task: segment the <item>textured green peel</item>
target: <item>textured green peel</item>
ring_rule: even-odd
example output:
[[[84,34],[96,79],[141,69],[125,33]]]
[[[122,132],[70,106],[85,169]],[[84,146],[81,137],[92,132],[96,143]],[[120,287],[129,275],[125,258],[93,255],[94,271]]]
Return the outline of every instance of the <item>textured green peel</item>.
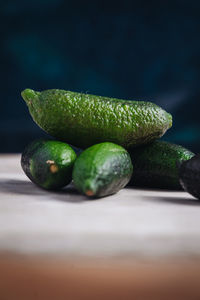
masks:
[[[85,148],[94,144],[107,141],[116,143],[127,148],[131,148],[138,145],[147,143],[163,135],[172,125],[172,116],[154,103],[141,101],[129,101],[92,95],[73,92],[69,91],[54,89],[40,92],[36,92],[30,89],[27,89],[22,92],[22,97],[26,102],[30,113],[36,123],[46,132],[56,138],[81,148]]]

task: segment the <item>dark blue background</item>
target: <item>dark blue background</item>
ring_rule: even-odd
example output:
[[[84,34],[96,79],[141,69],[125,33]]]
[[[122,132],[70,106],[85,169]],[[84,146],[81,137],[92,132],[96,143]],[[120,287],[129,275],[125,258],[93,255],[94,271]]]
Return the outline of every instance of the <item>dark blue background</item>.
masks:
[[[0,56],[1,60],[0,84],[1,98],[0,135],[1,143],[0,152],[20,152],[27,143],[37,137],[46,136],[33,122],[24,103],[21,98],[20,91],[28,87],[38,90],[53,88],[59,88],[127,99],[147,99],[160,105],[172,114],[174,122],[173,127],[165,136],[166,140],[181,144],[196,152],[200,152],[200,106],[199,102],[200,90],[200,1],[121,1],[120,3],[109,1],[99,1],[29,0],[16,1],[8,0],[1,3],[0,18],[2,32],[0,36],[1,40]]]

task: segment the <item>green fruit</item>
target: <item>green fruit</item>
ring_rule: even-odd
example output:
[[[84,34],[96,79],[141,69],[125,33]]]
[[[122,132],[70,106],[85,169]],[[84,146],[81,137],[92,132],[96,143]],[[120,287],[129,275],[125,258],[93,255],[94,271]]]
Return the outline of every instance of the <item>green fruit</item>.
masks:
[[[185,191],[186,191],[198,199],[200,199],[200,154],[198,154],[187,161],[182,163],[180,167],[179,173],[180,183]]]
[[[131,179],[130,184],[131,185],[142,187],[158,188],[171,189],[181,189],[181,186],[179,182],[179,166],[181,162],[189,159],[195,155],[192,152],[179,145],[169,143],[169,142],[160,141],[156,141],[152,143],[145,146],[139,147],[129,152],[131,156],[132,162],[134,166],[134,173]]]
[[[75,185],[80,192],[88,196],[96,197],[100,197],[115,193],[124,187],[130,180],[133,169],[130,156],[126,150],[122,147],[112,143],[107,142],[94,145],[82,152],[75,162],[72,176]]]
[[[64,143],[59,141],[47,140],[39,139],[34,141],[28,145],[22,154],[21,159],[21,165],[23,170],[28,177],[36,184],[41,187],[45,189],[56,189],[61,188],[70,183],[72,179],[72,171],[74,162],[76,158],[76,154],[72,148],[68,145]]]
[[[81,148],[87,148],[87,147],[100,142],[112,142],[123,146],[128,149],[136,145],[144,144],[162,136],[172,125],[172,116],[155,104],[149,102],[137,101],[128,101],[85,94],[56,89],[48,90],[41,92],[37,92],[30,89],[26,89],[21,93],[28,106],[30,113],[37,124],[50,135],[56,138]]]

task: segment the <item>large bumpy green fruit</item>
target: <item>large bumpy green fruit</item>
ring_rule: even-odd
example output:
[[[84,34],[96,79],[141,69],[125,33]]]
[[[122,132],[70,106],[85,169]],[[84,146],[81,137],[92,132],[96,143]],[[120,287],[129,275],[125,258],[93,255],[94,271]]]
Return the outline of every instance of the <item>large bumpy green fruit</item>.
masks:
[[[36,184],[41,187],[45,189],[56,189],[61,188],[70,183],[72,179],[72,171],[74,163],[76,158],[76,154],[72,148],[68,145],[62,142],[50,140],[45,140],[41,139],[34,141],[28,145],[22,154],[21,159],[21,165],[23,170],[28,177]]]
[[[155,104],[150,102],[136,101],[129,101],[67,91],[55,89],[39,92],[29,89],[22,91],[22,96],[28,106],[31,115],[36,123],[45,131],[52,136],[58,139],[66,142],[78,147],[83,148],[102,142],[112,142],[123,146],[128,149],[138,145],[147,143],[162,136],[172,125],[172,119],[171,115]]]
[[[134,167],[134,173],[131,179],[130,184],[131,185],[142,187],[158,188],[171,189],[181,189],[181,186],[179,182],[179,167],[182,162],[190,159],[195,154],[190,151],[179,145],[168,143],[170,142],[158,141],[134,149],[129,152],[131,156]]]
[[[128,152],[122,147],[112,143],[107,142],[94,145],[82,152],[75,162],[72,176],[75,185],[80,192],[88,196],[93,197],[100,197],[109,195],[115,193],[124,187],[130,180],[133,169],[130,156]]]

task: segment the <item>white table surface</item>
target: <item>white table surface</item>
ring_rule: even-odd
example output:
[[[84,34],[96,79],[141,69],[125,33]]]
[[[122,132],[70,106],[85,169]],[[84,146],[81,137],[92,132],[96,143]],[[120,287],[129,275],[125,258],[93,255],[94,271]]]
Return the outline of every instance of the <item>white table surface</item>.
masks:
[[[72,186],[60,192],[48,192],[37,187],[24,175],[20,165],[20,155],[0,155],[0,162],[1,167],[0,174],[0,251],[10,253],[63,255],[98,257],[139,257],[143,258],[150,257],[195,257],[200,255],[200,202],[187,193],[181,191],[147,190],[126,188],[114,195],[100,199],[92,201],[81,195]]]

